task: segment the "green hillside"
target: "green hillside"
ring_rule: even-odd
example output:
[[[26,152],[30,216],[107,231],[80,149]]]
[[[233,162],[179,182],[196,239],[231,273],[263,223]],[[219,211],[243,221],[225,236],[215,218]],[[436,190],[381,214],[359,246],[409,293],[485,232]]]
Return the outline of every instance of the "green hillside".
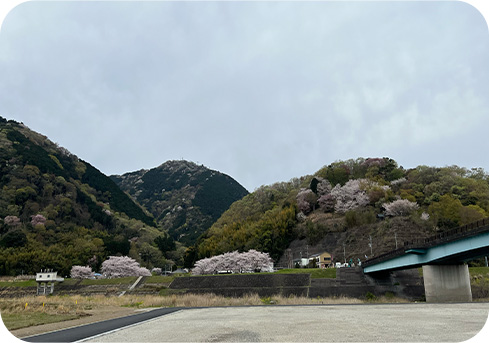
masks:
[[[240,199],[248,193],[244,187],[227,175],[188,161],[168,161],[156,168],[129,173],[119,176],[115,175],[110,177],[116,182],[120,188],[129,194],[139,203],[152,213],[158,223],[163,229],[167,230],[172,238],[186,245],[193,245],[197,238],[210,227],[233,202]]]
[[[355,160],[338,161],[324,167],[314,174],[286,182],[262,187],[232,205],[208,231],[201,236],[197,244],[187,250],[186,263],[190,265],[197,259],[235,250],[241,251],[255,249],[269,253],[281,266],[286,266],[289,258],[284,253],[287,247],[292,258],[326,250],[338,260],[363,258],[372,254],[377,255],[393,249],[404,241],[427,236],[481,219],[489,215],[489,176],[481,169],[468,169],[456,166],[440,167],[421,166],[406,170],[389,158],[359,158]]]
[[[46,137],[30,130],[22,124],[14,121],[8,121],[0,117],[0,274],[34,273],[42,268],[52,268],[66,275],[73,264],[85,265],[91,263],[95,269],[108,255],[117,254],[132,255],[148,265],[166,260],[154,241],[159,236],[165,237],[163,232],[159,230],[152,216],[148,214],[119,188],[111,179],[100,172],[94,167],[53,143]]]
[[[390,158],[362,158],[331,163],[313,174],[259,188],[250,194],[237,182],[227,175],[187,161],[169,161],[156,168],[108,177],[86,162],[20,123],[0,118],[0,275],[12,275],[37,272],[41,269],[52,268],[67,276],[72,265],[89,265],[96,270],[108,255],[128,255],[149,268],[173,264],[191,266],[198,259],[236,250],[243,251],[254,249],[269,253],[279,266],[289,267],[291,260],[318,252],[329,251],[337,261],[377,255],[393,249],[404,241],[428,236],[489,216],[489,175],[481,168],[471,169],[455,166],[438,167],[422,166],[406,170]]]

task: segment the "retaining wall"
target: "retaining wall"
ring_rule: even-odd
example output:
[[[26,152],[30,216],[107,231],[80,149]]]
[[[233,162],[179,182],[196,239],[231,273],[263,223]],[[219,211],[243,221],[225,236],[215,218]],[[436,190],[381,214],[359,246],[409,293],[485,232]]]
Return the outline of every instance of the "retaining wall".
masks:
[[[276,295],[289,296],[293,295],[298,296],[307,296],[311,281],[309,274],[264,274],[260,275],[252,274],[248,275],[244,274],[238,275],[199,276],[191,277],[183,277],[175,278],[169,287],[172,290],[179,290],[180,293],[195,293],[199,294],[208,293],[213,293],[217,295],[237,297],[249,294],[257,294],[261,297],[266,297]]]
[[[277,295],[288,296],[302,296],[314,298],[321,297],[337,297],[344,296],[364,299],[369,292],[376,296],[381,296],[387,293],[411,300],[421,300],[424,296],[424,288],[422,280],[417,271],[402,271],[393,273],[375,278],[364,275],[360,268],[342,268],[337,270],[337,279],[311,279],[309,274],[283,274],[241,275],[185,277],[177,278],[170,284],[169,289],[179,293],[212,293],[218,295],[236,297],[254,293],[262,297]]]

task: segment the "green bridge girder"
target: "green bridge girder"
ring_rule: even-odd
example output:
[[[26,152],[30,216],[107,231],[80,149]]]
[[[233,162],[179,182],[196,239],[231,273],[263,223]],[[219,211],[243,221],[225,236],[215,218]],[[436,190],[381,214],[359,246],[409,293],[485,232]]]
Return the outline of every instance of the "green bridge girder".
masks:
[[[489,255],[489,232],[483,232],[476,235],[445,243],[435,246],[426,248],[422,247],[418,248],[413,247],[406,249],[403,255],[397,256],[390,259],[367,265],[363,269],[364,273],[370,273],[415,268],[425,265],[443,265],[458,264]]]

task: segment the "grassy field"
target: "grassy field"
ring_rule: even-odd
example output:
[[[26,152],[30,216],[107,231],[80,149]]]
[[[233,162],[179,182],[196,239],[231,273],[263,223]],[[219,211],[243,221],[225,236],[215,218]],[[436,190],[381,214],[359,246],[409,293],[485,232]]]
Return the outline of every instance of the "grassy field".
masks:
[[[26,281],[1,281],[0,283],[0,287],[36,287],[36,281],[34,280],[28,280]]]
[[[135,282],[136,281],[138,277],[133,277],[114,278],[108,279],[84,279],[81,283],[81,285],[105,285],[126,284],[131,284]]]
[[[487,277],[485,278],[489,278],[489,267],[469,267],[469,272],[471,276],[481,275]]]
[[[312,278],[336,278],[336,269],[334,268],[323,269],[315,268],[304,268],[306,269],[298,268],[294,268],[290,269],[281,269],[277,271],[269,273],[268,272],[258,273],[253,273],[257,275],[276,274],[310,274]],[[248,273],[244,273],[242,274],[218,274],[196,275],[194,276],[189,274],[185,274],[185,276],[199,277],[202,276],[217,276],[215,277],[230,275],[234,275],[238,276],[243,275],[251,275]]]
[[[57,314],[39,313],[35,312],[33,313],[21,313],[1,314],[2,319],[4,323],[8,330],[13,330],[32,326],[52,323],[75,319],[79,318],[83,315],[79,314]]]
[[[83,310],[92,308],[84,301],[78,302],[83,297],[49,296],[29,296],[27,297],[2,299],[0,303],[0,312],[5,325],[10,330],[16,329],[29,326],[45,324],[74,319],[87,315]]]
[[[283,269],[273,273],[276,274],[311,274],[311,278],[315,279],[320,278],[336,278],[336,268],[321,269],[317,268],[305,269],[293,268],[295,269]]]
[[[165,283],[169,284],[170,283],[174,280],[175,276],[150,276],[152,277],[148,277],[145,281],[145,283]]]

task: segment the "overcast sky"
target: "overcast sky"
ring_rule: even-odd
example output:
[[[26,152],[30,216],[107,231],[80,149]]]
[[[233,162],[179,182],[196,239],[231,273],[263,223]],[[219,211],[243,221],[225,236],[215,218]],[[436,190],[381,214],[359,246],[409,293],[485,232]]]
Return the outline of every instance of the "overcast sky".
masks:
[[[22,122],[32,129],[43,134],[109,175],[155,167],[170,159],[190,160],[230,175],[250,191],[260,186],[309,174],[334,161],[360,157],[391,157],[407,169],[418,165],[480,167],[489,172],[489,32],[484,18],[474,7],[462,2],[164,2],[26,2],[13,9],[4,20],[0,35],[0,116]]]

